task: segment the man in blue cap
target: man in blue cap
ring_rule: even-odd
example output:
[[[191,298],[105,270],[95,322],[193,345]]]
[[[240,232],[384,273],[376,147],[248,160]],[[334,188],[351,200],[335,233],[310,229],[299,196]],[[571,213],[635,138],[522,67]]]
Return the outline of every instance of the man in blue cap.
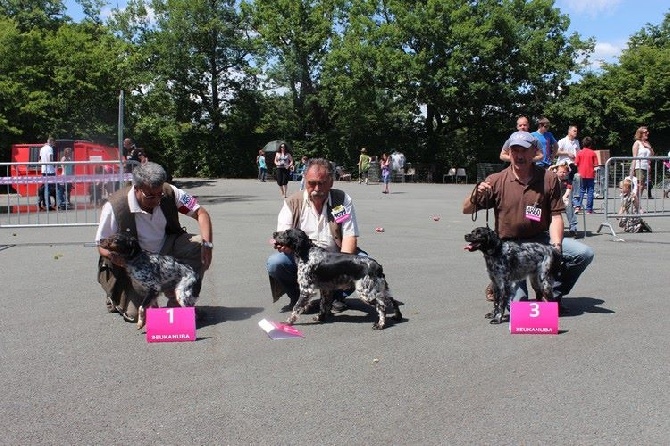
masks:
[[[564,263],[561,276],[554,282],[554,298],[561,305],[562,296],[568,294],[581,274],[592,261],[595,254],[591,248],[573,239],[563,239],[564,226],[562,216],[564,209],[559,179],[555,173],[544,169],[533,162],[536,144],[536,139],[531,133],[520,131],[512,134],[508,140],[510,149],[510,166],[500,172],[492,174],[479,184],[473,198],[469,194],[463,204],[463,213],[473,213],[480,209],[493,209],[495,217],[495,229],[501,239],[522,242],[539,242],[549,244],[562,254]],[[511,301],[527,300],[527,288],[524,280],[513,285]],[[562,313],[568,310],[563,306]]]

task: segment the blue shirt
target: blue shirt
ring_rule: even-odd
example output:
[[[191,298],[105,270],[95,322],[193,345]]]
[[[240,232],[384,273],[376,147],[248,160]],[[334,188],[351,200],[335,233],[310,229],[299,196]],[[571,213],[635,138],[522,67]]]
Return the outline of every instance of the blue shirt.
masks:
[[[536,164],[545,168],[551,165],[552,147],[557,142],[552,133],[548,132],[541,133],[538,131],[536,131],[531,134],[535,136],[543,153],[543,158],[541,161],[537,161]]]

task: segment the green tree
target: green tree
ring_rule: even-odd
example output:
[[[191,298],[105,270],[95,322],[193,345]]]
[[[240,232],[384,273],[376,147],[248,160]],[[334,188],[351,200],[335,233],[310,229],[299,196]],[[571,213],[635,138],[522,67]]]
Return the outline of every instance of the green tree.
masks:
[[[253,97],[244,92],[255,90],[255,79],[248,62],[250,44],[246,34],[247,27],[242,20],[233,0],[156,0],[147,2],[141,1],[130,2],[127,9],[113,20],[112,25],[129,44],[130,66],[128,77],[132,93],[128,99],[129,125],[137,140],[153,145],[154,154],[178,174],[222,175],[237,175],[242,157],[234,135],[237,129],[231,129],[227,120],[232,114],[232,107],[240,96]]]
[[[268,89],[283,89],[287,91],[291,100],[291,108],[284,112],[295,117],[292,134],[285,136],[295,140],[305,140],[305,135],[325,135],[330,129],[328,114],[318,100],[319,78],[324,56],[327,52],[330,40],[333,35],[340,0],[256,0],[252,2],[243,2],[242,9],[249,18],[252,29],[259,37],[259,56],[256,60],[258,65],[263,69]]]
[[[421,118],[416,92],[414,59],[403,48],[402,34],[397,26],[375,2],[363,1],[352,2],[342,19],[341,32],[333,36],[330,50],[324,59],[320,80],[319,100],[329,112],[332,125],[330,142],[348,165],[357,164],[360,147],[366,146],[372,154],[380,154],[395,149],[417,151],[419,133],[417,124]]]

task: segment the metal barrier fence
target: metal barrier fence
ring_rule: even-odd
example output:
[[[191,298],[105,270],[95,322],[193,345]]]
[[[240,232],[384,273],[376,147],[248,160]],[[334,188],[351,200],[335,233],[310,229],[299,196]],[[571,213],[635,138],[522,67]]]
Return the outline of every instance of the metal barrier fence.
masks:
[[[132,161],[127,164],[116,161],[74,161],[43,163],[37,166],[33,163],[0,163],[0,228],[23,227],[72,226],[93,226],[98,224],[100,209],[110,194],[132,180],[132,174],[125,171],[132,169]],[[51,176],[42,176],[39,170],[40,165],[54,165],[58,173]],[[75,172],[71,175],[63,175],[63,170]]]
[[[639,211],[635,213],[627,213],[626,217],[637,217],[645,219],[670,216],[670,158],[666,156],[644,157],[612,157],[607,160],[603,173],[596,176],[596,183],[595,190],[603,195],[604,222],[599,225],[598,233],[606,226],[613,237],[617,238],[615,227],[619,227],[617,222],[611,222],[620,218],[619,212],[621,207],[622,201],[619,185],[622,180],[631,175],[631,166],[634,160],[648,159],[651,164],[648,177],[648,182],[639,198]],[[647,194],[650,189],[651,197]]]

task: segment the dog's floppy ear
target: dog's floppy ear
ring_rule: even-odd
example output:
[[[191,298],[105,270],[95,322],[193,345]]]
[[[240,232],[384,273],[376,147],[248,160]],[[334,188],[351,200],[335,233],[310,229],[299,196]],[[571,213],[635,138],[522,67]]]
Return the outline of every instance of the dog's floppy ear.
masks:
[[[301,253],[306,253],[309,249],[311,245],[311,241],[305,232],[301,230],[297,229],[292,229],[292,234],[291,234],[295,241],[296,246],[295,247],[296,252]]]
[[[124,254],[130,257],[133,257],[141,251],[138,239],[133,235],[129,232],[119,232],[114,236],[118,242],[119,246],[123,248]]]

